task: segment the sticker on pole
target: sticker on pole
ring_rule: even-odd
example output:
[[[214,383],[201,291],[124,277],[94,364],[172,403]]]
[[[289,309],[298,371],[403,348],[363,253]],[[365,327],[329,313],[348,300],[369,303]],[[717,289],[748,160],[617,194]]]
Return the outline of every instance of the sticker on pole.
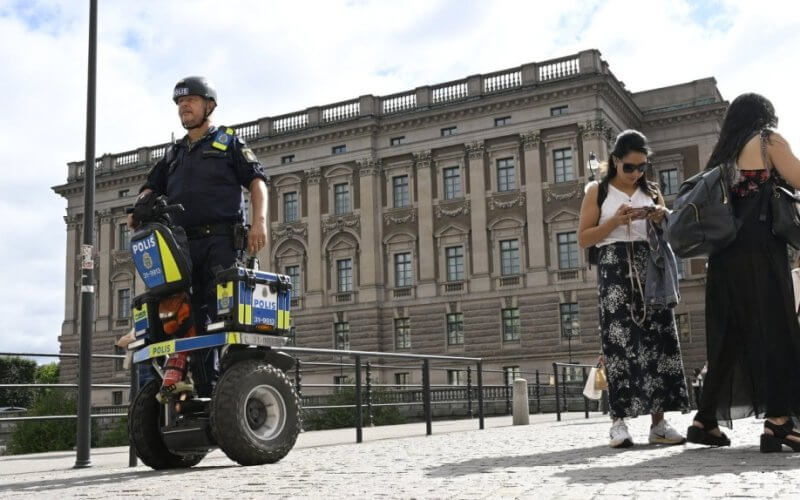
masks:
[[[85,245],[81,245],[82,264],[81,267],[83,269],[94,269],[93,252],[93,245]]]

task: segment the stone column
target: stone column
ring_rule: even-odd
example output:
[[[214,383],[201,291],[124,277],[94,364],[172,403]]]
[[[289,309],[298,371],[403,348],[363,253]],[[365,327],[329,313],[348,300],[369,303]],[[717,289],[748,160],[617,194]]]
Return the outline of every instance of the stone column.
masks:
[[[544,208],[542,192],[542,182],[540,152],[540,135],[539,130],[521,134],[526,182],[525,189],[527,200],[526,209],[528,249],[527,285],[548,285],[546,253],[547,238],[544,227]]]
[[[485,163],[485,149],[482,141],[476,141],[466,146],[469,159],[470,200],[471,222],[471,267],[470,290],[476,292],[487,291],[491,289],[491,282],[487,238],[486,187],[484,171]]]
[[[358,289],[360,303],[382,300],[383,295],[382,250],[381,225],[381,190],[378,181],[381,165],[380,159],[372,158],[367,158],[359,161],[360,217],[361,235],[359,259],[359,284]]]
[[[434,220],[432,204],[433,194],[432,190],[433,182],[432,163],[430,151],[425,151],[414,155],[417,182],[418,232],[419,250],[417,288],[417,297],[430,297],[435,296],[437,292],[435,270],[434,235],[433,237]]]
[[[97,210],[98,219],[97,234],[97,240],[95,241],[96,265],[99,269],[97,280],[97,288],[94,293],[98,295],[97,300],[97,322],[109,321],[113,314],[113,304],[114,299],[109,292],[113,292],[110,281],[111,255],[113,249],[114,231],[110,210],[109,209]]]
[[[585,179],[588,181],[590,173],[587,171],[586,162],[588,161],[590,152],[595,152],[598,162],[602,162],[607,160],[609,155],[608,144],[611,139],[611,131],[604,119],[598,119],[585,122],[579,126],[582,135],[583,153],[582,164],[577,165],[584,174]],[[599,172],[595,172],[596,178],[599,179]]]
[[[323,272],[322,265],[325,256],[321,248],[321,210],[320,203],[321,199],[320,192],[320,170],[316,168],[305,171],[307,186],[308,228],[308,250],[306,275],[307,289],[305,293],[306,305],[311,308],[322,306],[324,297],[323,284]]]
[[[62,325],[62,335],[66,335],[75,333],[76,318],[74,313],[78,296],[76,290],[76,270],[78,258],[77,251],[77,242],[80,237],[77,215],[65,216],[67,230],[66,253],[65,294],[65,302],[64,321]]]

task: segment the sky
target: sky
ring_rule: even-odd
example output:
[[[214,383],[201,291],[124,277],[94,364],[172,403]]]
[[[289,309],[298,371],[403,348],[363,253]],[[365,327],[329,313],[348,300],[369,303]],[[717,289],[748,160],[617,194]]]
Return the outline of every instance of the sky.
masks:
[[[592,48],[599,49],[613,72],[633,92],[714,76],[724,98],[730,101],[742,92],[755,91],[770,97],[780,118],[779,131],[800,151],[800,100],[796,91],[800,77],[800,7],[789,2],[597,0],[566,1],[446,0],[328,0],[310,1],[100,0],[98,22],[98,76],[96,156],[167,142],[171,134],[183,136],[170,95],[175,82],[187,75],[204,74],[218,86],[219,106],[214,114],[217,123],[234,124],[349,99],[364,94],[382,95],[563,56]],[[0,149],[0,276],[0,352],[56,352],[64,311],[65,241],[65,201],[50,189],[66,182],[67,162],[84,159],[89,2],[73,0],[0,0]]]

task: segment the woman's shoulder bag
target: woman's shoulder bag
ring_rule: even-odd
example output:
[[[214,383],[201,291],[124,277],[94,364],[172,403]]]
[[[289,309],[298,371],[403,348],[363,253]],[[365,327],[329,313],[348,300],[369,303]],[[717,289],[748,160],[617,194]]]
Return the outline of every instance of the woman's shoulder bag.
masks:
[[[714,255],[729,245],[735,240],[740,224],[734,214],[729,192],[729,179],[733,166],[729,164],[721,164],[709,169],[705,170],[684,181],[673,204],[672,213],[667,216],[665,237],[677,257],[688,258]]]
[[[800,197],[777,172],[770,162],[767,151],[767,145],[768,131],[761,131],[761,148],[762,160],[766,169],[770,172],[768,183],[771,190],[768,205],[766,202],[762,205],[759,219],[762,223],[767,221],[767,209],[771,210],[772,217],[771,226],[772,233],[796,249],[800,249]]]

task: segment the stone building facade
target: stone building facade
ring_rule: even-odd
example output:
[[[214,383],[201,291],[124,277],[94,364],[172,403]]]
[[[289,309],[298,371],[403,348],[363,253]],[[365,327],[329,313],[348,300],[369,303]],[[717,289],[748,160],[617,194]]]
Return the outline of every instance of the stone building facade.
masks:
[[[629,92],[595,49],[565,57],[384,96],[364,95],[351,100],[275,117],[267,117],[235,126],[257,155],[269,174],[269,243],[260,256],[262,267],[292,275],[297,289],[293,302],[294,340],[299,346],[483,357],[485,368],[515,373],[550,372],[553,361],[595,362],[599,351],[596,274],[577,244],[578,214],[589,172],[586,164],[591,151],[605,161],[615,134],[629,127],[647,134],[655,153],[649,179],[659,182],[669,204],[682,180],[698,172],[711,153],[726,106],[713,77],[642,92]],[[113,353],[113,342],[130,328],[129,302],[144,286],[135,277],[127,250],[124,214],[149,169],[164,152],[164,144],[102,157],[97,163],[97,311],[94,352]],[[70,162],[67,183],[53,189],[68,200],[65,318],[60,339],[62,352],[78,352],[79,251],[82,215],[82,162]],[[687,370],[701,366],[705,357],[704,308],[704,259],[682,262],[682,302],[676,312]],[[417,365],[374,370],[382,382],[417,384],[421,379]],[[97,362],[94,375],[105,381],[123,381],[127,375],[114,362]],[[434,371],[433,384],[464,383],[463,371]],[[309,381],[332,384],[349,373],[320,368]],[[67,379],[76,377],[76,368],[65,361],[62,372]],[[486,376],[487,383],[500,383],[502,375]]]

